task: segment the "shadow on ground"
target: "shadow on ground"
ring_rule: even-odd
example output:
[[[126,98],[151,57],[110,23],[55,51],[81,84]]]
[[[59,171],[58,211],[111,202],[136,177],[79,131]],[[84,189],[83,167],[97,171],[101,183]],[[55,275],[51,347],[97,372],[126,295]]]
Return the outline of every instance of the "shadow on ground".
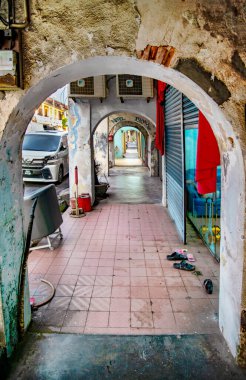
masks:
[[[14,356],[12,357],[7,379],[25,379],[32,380],[47,379],[51,380],[56,379],[87,379],[91,380],[112,379],[165,379],[176,380],[197,379],[201,380],[206,379],[238,379],[246,379],[246,370],[238,368],[230,354],[222,337],[216,334],[210,335],[187,335],[177,336],[173,335],[157,336],[110,336],[63,334],[34,334],[28,333],[25,339],[19,346]]]

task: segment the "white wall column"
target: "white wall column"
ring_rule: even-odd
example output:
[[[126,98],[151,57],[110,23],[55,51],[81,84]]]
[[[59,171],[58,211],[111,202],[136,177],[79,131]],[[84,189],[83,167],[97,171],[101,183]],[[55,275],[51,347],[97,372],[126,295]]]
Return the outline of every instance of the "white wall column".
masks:
[[[96,129],[93,137],[94,155],[94,156],[96,163],[100,164],[100,170],[98,176],[100,178],[108,175],[109,154],[108,143],[108,118],[104,118],[101,122]]]
[[[93,202],[94,198],[93,184],[94,182],[93,173],[94,169],[93,164],[92,150],[90,126],[90,103],[78,99],[74,100],[69,98],[69,110],[68,114],[69,126],[69,162],[70,160],[69,170],[70,197],[74,197],[76,189],[75,180],[75,166],[78,166],[78,193],[90,193]]]

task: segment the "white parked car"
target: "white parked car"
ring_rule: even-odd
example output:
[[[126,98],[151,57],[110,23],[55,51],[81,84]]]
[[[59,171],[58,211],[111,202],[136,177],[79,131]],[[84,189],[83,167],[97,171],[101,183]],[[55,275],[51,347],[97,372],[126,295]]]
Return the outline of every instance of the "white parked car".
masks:
[[[61,183],[64,176],[69,172],[69,162],[68,151],[67,134],[66,132],[52,131],[43,131],[41,132],[37,132],[27,133],[24,137],[22,149],[22,162],[23,180],[26,182],[56,182]]]

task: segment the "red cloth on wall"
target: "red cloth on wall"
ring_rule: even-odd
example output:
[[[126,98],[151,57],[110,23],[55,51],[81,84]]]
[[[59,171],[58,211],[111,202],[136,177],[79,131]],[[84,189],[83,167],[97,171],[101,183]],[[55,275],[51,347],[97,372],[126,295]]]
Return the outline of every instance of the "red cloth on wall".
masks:
[[[162,156],[164,153],[164,113],[163,106],[164,98],[164,94],[166,86],[166,83],[159,81],[157,83],[157,91],[156,112],[156,134],[155,145],[156,147],[160,152]]]
[[[211,127],[204,115],[199,110],[198,136],[197,149],[196,169],[196,173],[197,189],[199,194],[204,194],[211,193],[216,191],[217,166],[220,165],[220,154],[217,142]]]

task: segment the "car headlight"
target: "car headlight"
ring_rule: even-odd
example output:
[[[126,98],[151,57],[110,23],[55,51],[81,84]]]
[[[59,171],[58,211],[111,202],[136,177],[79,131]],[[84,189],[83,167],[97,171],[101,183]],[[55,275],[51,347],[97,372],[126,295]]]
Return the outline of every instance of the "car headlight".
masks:
[[[58,154],[57,154],[53,156],[49,156],[45,158],[45,162],[48,163],[49,161],[49,163],[58,159]]]

